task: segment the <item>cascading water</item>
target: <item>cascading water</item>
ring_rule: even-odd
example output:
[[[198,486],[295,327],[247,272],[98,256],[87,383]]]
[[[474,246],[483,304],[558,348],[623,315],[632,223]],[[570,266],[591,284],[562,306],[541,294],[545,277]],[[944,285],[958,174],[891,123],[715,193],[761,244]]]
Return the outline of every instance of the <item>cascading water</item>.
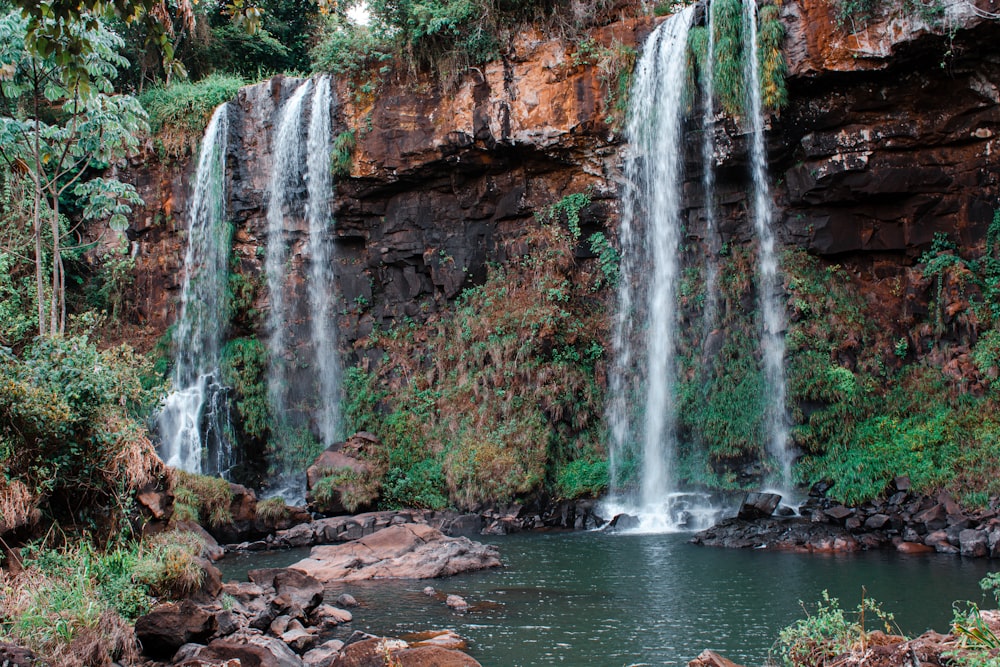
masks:
[[[334,284],[331,246],[332,242],[327,233],[331,220],[332,181],[329,166],[331,89],[329,77],[322,77],[317,82],[312,99],[307,144],[307,189],[308,193],[307,214],[309,226],[309,244],[310,264],[308,294],[312,313],[311,324],[312,343],[318,375],[319,395],[316,418],[323,446],[329,446],[338,438],[340,425],[339,405],[340,379],[340,367],[333,324]]]
[[[780,292],[779,269],[772,223],[772,206],[767,171],[767,156],[764,141],[764,121],[757,50],[757,0],[744,0],[744,52],[751,55],[745,58],[745,75],[747,95],[747,114],[750,125],[750,156],[752,187],[752,214],[758,241],[758,288],[762,327],[761,344],[766,392],[765,401],[765,437],[768,451],[780,466],[780,477],[768,480],[787,495],[792,489],[791,469],[793,458],[789,445],[789,428],[786,407],[784,316]]]
[[[287,304],[285,298],[286,262],[288,254],[288,242],[285,222],[292,204],[290,192],[301,187],[301,161],[302,154],[301,125],[303,104],[312,82],[307,81],[298,87],[280,110],[272,147],[272,171],[268,190],[267,221],[267,246],[265,258],[265,272],[269,296],[269,307],[267,319],[267,344],[269,356],[268,382],[268,397],[272,415],[278,420],[284,420],[287,413],[286,403],[287,361],[286,327],[288,320]]]
[[[672,474],[676,438],[675,367],[677,316],[675,304],[680,265],[679,248],[681,233],[682,128],[686,67],[687,36],[695,8],[691,5],[663,22],[648,40],[634,74],[626,131],[630,149],[626,162],[620,237],[622,249],[617,314],[613,335],[614,357],[610,380],[611,471],[613,496],[606,511],[638,514],[642,531],[676,530],[692,518],[689,497],[678,493]],[[638,498],[625,498],[623,486],[627,477],[638,475]]]
[[[706,250],[705,282],[704,286],[705,302],[703,314],[703,340],[707,341],[709,335],[716,327],[718,315],[718,293],[719,255],[720,247],[715,204],[715,151],[714,130],[715,124],[714,101],[714,68],[710,65],[714,62],[715,40],[714,29],[712,21],[712,3],[706,3],[706,27],[708,35],[705,62],[710,64],[705,68],[702,77],[702,180],[705,216]]]
[[[176,354],[172,393],[166,398],[157,419],[161,440],[161,456],[167,464],[190,472],[225,475],[232,464],[232,451],[227,432],[228,411],[225,388],[220,381],[220,352],[225,323],[218,315],[226,310],[230,231],[226,222],[225,173],[228,144],[228,104],[223,104],[216,109],[206,130],[202,143],[188,217],[188,234],[180,312],[173,338],[176,348]]]

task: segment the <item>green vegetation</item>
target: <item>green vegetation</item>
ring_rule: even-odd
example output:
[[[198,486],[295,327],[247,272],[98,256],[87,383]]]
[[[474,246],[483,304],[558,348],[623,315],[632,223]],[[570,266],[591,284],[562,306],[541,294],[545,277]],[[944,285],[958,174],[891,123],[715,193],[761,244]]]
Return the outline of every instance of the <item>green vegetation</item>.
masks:
[[[217,74],[208,77],[196,83],[179,82],[168,86],[153,88],[143,93],[139,99],[149,115],[151,132],[156,139],[158,149],[162,156],[172,159],[180,159],[194,153],[213,112],[217,106],[234,98],[239,88],[247,83],[240,76]]]
[[[338,501],[349,512],[353,513],[361,509],[371,506],[378,497],[381,483],[379,477],[375,474],[362,473],[346,467],[330,471],[317,482],[312,491],[315,506],[321,511],[333,511]]]
[[[267,349],[258,338],[236,338],[226,342],[221,355],[222,382],[234,392],[233,404],[239,417],[239,423],[244,435],[262,441],[272,432],[274,425],[267,393]]]
[[[385,351],[384,362],[367,374],[356,369],[346,373],[346,414],[352,427],[375,431],[384,445],[368,457],[384,473],[383,503],[439,507],[446,501],[465,508],[487,500],[508,500],[548,488],[574,495],[602,489],[607,477],[600,473],[603,457],[602,392],[598,380],[605,364],[600,334],[605,324],[601,302],[590,289],[601,269],[593,263],[579,264],[573,255],[581,240],[581,218],[591,199],[583,193],[568,196],[539,214],[540,226],[529,231],[516,247],[524,249],[507,267],[493,266],[484,284],[465,290],[452,312],[421,327],[406,324],[389,333],[373,333],[367,344]],[[587,463],[565,469],[581,458]]]
[[[836,6],[838,23],[843,27],[848,27],[854,32],[864,29],[877,14],[908,15],[915,16],[933,25],[937,25],[941,20],[944,14],[944,3],[940,0],[905,0],[901,2],[890,2],[886,0],[831,0]]]
[[[333,143],[333,147],[331,155],[331,171],[335,177],[346,177],[350,176],[353,159],[353,154],[356,147],[356,139],[353,130],[347,130],[338,134]]]
[[[174,475],[175,481],[174,490],[175,502],[174,519],[192,521],[213,527],[220,527],[232,523],[233,519],[231,508],[233,497],[229,482],[217,477],[211,477],[175,470]]]

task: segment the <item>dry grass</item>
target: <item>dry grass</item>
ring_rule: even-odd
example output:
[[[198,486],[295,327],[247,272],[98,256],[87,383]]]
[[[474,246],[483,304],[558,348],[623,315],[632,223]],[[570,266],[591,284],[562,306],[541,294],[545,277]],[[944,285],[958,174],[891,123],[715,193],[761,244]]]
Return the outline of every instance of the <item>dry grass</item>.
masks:
[[[32,516],[36,510],[39,499],[31,494],[27,486],[19,480],[9,480],[0,475],[0,535],[32,522]]]

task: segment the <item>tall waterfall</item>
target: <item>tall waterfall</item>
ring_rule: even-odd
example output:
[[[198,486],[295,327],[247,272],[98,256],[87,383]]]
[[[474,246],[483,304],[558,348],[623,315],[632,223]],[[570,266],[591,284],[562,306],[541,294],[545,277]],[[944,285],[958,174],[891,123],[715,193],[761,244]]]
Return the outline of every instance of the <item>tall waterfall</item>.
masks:
[[[719,255],[720,247],[715,202],[715,151],[714,130],[715,124],[714,101],[714,66],[715,38],[712,20],[712,3],[706,0],[706,25],[708,36],[705,60],[707,64],[702,75],[702,182],[704,201],[706,244],[705,248],[707,259],[705,269],[703,325],[703,339],[707,340],[708,336],[716,327],[718,316],[718,293]]]
[[[614,358],[610,378],[611,477],[614,494],[622,494],[624,480],[630,473],[626,466],[638,468],[638,507],[629,507],[630,513],[638,513],[647,530],[668,530],[678,524],[672,503],[676,489],[672,473],[676,441],[675,366],[677,324],[676,297],[680,266],[679,247],[681,236],[681,184],[683,168],[682,127],[686,66],[687,36],[695,8],[690,5],[661,24],[647,41],[634,74],[626,132],[630,150],[626,157],[621,232],[622,259],[616,319],[613,334]]]
[[[311,80],[300,85],[280,110],[272,147],[272,171],[268,190],[267,221],[267,246],[265,258],[265,271],[269,297],[269,307],[267,319],[267,344],[269,355],[268,384],[268,396],[271,410],[276,420],[283,420],[287,412],[286,399],[287,361],[286,327],[289,319],[285,295],[286,263],[288,256],[288,241],[285,222],[293,206],[291,192],[301,187],[302,142],[301,131],[302,108],[311,84]]]
[[[310,264],[308,294],[312,313],[311,324],[312,345],[316,359],[319,393],[316,418],[323,445],[328,446],[339,437],[340,419],[340,366],[333,323],[334,309],[334,277],[332,267],[332,240],[327,234],[331,219],[332,181],[330,167],[330,119],[331,89],[329,77],[322,77],[317,82],[312,99],[307,144],[307,215],[309,226],[309,243]]]
[[[768,451],[780,466],[780,478],[768,480],[779,485],[787,493],[792,487],[791,470],[793,459],[789,444],[789,424],[785,404],[786,398],[784,316],[780,291],[779,266],[773,229],[772,206],[767,170],[767,156],[764,141],[764,121],[757,50],[757,0],[744,0],[744,26],[746,62],[747,115],[750,123],[750,160],[753,191],[751,211],[758,240],[758,297],[762,323],[761,344],[766,392],[765,401],[765,437]]]
[[[191,472],[224,475],[232,464],[232,453],[225,427],[228,413],[225,390],[220,378],[220,354],[226,319],[219,315],[227,311],[227,287],[230,234],[226,219],[225,167],[228,144],[228,104],[223,104],[216,109],[206,130],[202,143],[188,217],[188,231],[180,312],[173,338],[176,348],[176,354],[172,393],[166,398],[157,419],[161,440],[161,455],[167,464]]]

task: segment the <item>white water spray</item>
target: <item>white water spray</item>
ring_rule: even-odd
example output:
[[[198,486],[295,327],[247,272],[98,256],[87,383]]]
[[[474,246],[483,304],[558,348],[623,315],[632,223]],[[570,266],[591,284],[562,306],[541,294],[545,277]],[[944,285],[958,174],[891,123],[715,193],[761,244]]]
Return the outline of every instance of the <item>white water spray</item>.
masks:
[[[228,104],[223,104],[216,109],[206,130],[202,143],[188,217],[188,233],[180,311],[173,337],[176,353],[172,392],[165,400],[157,419],[161,440],[161,456],[168,465],[190,472],[225,475],[232,463],[232,449],[225,428],[228,417],[225,389],[220,380],[220,354],[225,322],[220,313],[226,312],[229,245],[229,232],[226,222],[225,166],[228,147]]]
[[[768,481],[779,486],[785,496],[791,491],[793,454],[789,446],[789,424],[785,404],[786,397],[784,319],[778,261],[773,230],[772,205],[768,181],[766,148],[764,142],[764,121],[757,50],[757,0],[744,0],[744,26],[746,61],[747,116],[750,123],[750,156],[752,187],[752,214],[759,244],[758,257],[758,297],[762,323],[761,343],[766,391],[765,402],[765,438],[768,451],[780,467],[779,477]]]
[[[665,531],[683,528],[678,508],[682,506],[673,475],[676,438],[675,363],[677,329],[676,297],[680,266],[679,247],[681,236],[681,185],[683,165],[682,128],[688,31],[695,11],[691,5],[663,22],[647,41],[633,78],[626,131],[630,151],[626,158],[621,229],[622,258],[617,313],[613,334],[614,358],[610,380],[611,471],[613,496],[605,512],[639,514],[639,531]],[[626,497],[622,482],[629,474],[625,465],[638,466],[638,498]]]
[[[702,183],[704,200],[706,244],[706,258],[704,292],[705,297],[703,315],[703,340],[707,341],[709,334],[715,329],[718,318],[718,287],[720,241],[717,226],[715,199],[714,82],[715,35],[712,20],[712,4],[707,1],[705,19],[708,36],[705,61],[707,65],[702,75]]]
[[[317,82],[312,99],[307,144],[307,215],[309,226],[309,248],[310,262],[308,294],[311,311],[311,334],[318,375],[319,395],[316,418],[323,446],[330,446],[340,435],[340,369],[333,318],[334,314],[335,286],[332,264],[332,239],[328,233],[332,222],[330,205],[333,193],[330,166],[330,121],[331,89],[329,77],[322,77]]]

